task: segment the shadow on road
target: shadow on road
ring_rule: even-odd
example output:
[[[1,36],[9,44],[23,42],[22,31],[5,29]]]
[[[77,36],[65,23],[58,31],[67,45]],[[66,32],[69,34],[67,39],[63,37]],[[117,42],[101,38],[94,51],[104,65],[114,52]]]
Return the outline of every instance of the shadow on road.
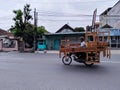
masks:
[[[72,65],[68,65],[70,66],[62,65],[62,69],[66,71],[67,72],[71,72],[75,73],[73,72],[77,73],[75,72],[82,73],[80,72],[85,73],[105,73],[103,74],[108,73],[109,73],[109,71],[108,67],[107,67],[104,65],[94,65],[90,67],[84,66],[86,65],[79,64],[76,64]]]

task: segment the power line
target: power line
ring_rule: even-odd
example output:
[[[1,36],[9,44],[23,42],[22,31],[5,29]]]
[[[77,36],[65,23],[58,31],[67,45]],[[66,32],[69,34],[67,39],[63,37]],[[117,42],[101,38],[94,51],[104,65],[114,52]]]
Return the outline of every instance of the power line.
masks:
[[[38,11],[39,15],[44,16],[49,16],[62,17],[93,17],[93,15],[89,14],[80,14],[66,13],[57,12],[47,11]],[[104,15],[107,17],[120,17],[120,15]],[[97,15],[98,18],[100,15]]]
[[[77,22],[82,21],[91,21],[91,19],[87,20],[89,19],[84,20],[80,20],[70,19],[38,19],[41,21],[79,21]]]
[[[52,17],[92,17],[92,15],[53,15],[43,14],[39,14],[39,16],[43,16]]]
[[[120,17],[120,15],[104,15],[104,17]]]
[[[39,13],[39,16],[43,16],[54,17],[93,17],[93,15],[85,14],[62,14],[56,15],[58,14],[54,15],[56,14],[48,14],[42,13],[44,14],[40,13],[42,14]],[[120,17],[120,15],[106,15],[108,16],[103,16],[106,17]],[[100,15],[97,15],[97,17],[100,17]]]
[[[65,17],[82,17],[80,16],[92,17],[94,15],[86,14],[79,14],[67,13],[54,12],[47,11],[43,12],[44,11],[40,12],[41,11],[37,12],[40,14],[38,15],[45,16],[52,16]],[[99,16],[98,14],[97,16]]]
[[[93,3],[93,2],[109,2],[113,0],[109,0],[109,1],[106,0],[92,0],[91,2],[90,0],[86,1],[86,0],[83,1],[49,1],[49,2],[47,1],[47,2],[46,1],[31,1],[31,2],[28,2],[28,3],[37,3],[37,4],[52,4],[53,3],[53,4],[68,4],[69,3],[69,4],[73,4],[73,3],[80,3],[81,4],[81,3]],[[22,3],[22,2],[21,3]],[[26,3],[27,3],[27,2]]]

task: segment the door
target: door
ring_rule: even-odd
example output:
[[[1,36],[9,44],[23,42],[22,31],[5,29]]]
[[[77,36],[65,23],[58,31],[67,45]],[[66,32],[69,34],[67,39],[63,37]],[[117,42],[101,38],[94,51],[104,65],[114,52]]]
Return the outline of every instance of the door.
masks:
[[[59,41],[58,39],[54,41],[54,48],[55,50],[59,50],[60,44],[60,39]]]

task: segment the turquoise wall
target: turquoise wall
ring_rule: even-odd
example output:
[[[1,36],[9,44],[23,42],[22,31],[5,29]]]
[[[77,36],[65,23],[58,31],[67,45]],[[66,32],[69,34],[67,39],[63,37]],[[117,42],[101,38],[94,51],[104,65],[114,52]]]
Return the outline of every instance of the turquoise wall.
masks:
[[[60,43],[62,39],[69,38],[75,38],[73,37],[80,38],[82,36],[84,36],[84,34],[76,34],[72,35],[74,34],[63,35],[59,35],[55,34],[57,35],[53,34],[55,35],[47,35],[45,36],[47,48],[49,50],[59,50]]]
[[[46,37],[46,41],[47,49],[50,50],[58,50],[60,48],[58,48],[60,44],[60,42],[62,38],[61,36],[48,36]],[[58,46],[57,47],[57,45],[58,45]]]

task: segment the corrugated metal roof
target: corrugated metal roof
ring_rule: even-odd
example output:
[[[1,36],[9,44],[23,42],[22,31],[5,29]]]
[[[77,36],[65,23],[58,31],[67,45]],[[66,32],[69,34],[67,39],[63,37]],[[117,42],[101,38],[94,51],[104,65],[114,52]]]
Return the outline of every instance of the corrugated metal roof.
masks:
[[[51,33],[45,34],[46,36],[51,35],[72,35],[79,34],[77,35],[85,34],[85,32],[72,32],[68,33]]]
[[[60,33],[61,31],[65,29],[69,29],[73,32],[75,32],[75,31],[72,27],[67,24],[65,24],[65,25],[61,27],[57,32],[56,30],[56,33]]]

